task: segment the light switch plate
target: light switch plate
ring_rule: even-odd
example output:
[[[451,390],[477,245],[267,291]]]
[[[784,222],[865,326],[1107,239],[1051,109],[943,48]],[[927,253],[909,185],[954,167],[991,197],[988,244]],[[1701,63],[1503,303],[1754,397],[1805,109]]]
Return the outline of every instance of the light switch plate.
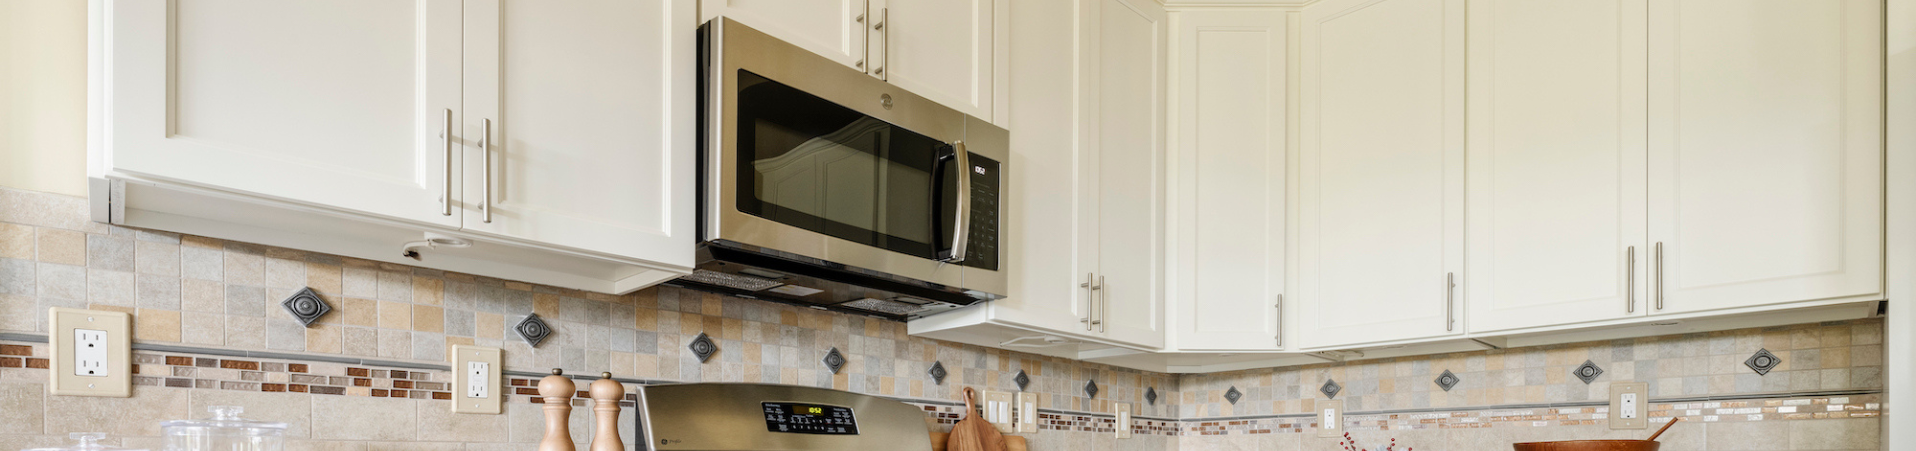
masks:
[[[1116,417],[1115,432],[1115,437],[1119,439],[1128,439],[1132,437],[1133,412],[1134,404],[1130,403],[1114,403],[1114,412]]]
[[[1340,437],[1344,432],[1345,417],[1344,401],[1337,400],[1318,401],[1316,405],[1318,425],[1317,436],[1321,438]]]
[[[1010,392],[987,391],[985,394],[984,413],[986,421],[998,429],[1001,434],[1015,432],[1015,427],[1013,423],[1012,406],[1012,396]]]
[[[1038,433],[1037,418],[1037,407],[1038,397],[1035,393],[1021,392],[1016,394],[1017,413],[1016,418],[1017,423],[1016,432],[1023,433]]]
[[[50,351],[49,392],[54,395],[71,396],[131,397],[131,370],[130,345],[131,315],[121,312],[86,310],[54,307],[49,309],[49,337]]]
[[[452,402],[452,411],[456,413],[487,414],[502,414],[502,401],[507,394],[502,392],[501,365],[502,349],[467,345],[456,345],[451,349],[454,379],[452,387],[455,396]]]
[[[1648,425],[1647,417],[1648,403],[1646,382],[1612,382],[1610,386],[1610,403],[1608,423],[1611,430],[1647,429]]]

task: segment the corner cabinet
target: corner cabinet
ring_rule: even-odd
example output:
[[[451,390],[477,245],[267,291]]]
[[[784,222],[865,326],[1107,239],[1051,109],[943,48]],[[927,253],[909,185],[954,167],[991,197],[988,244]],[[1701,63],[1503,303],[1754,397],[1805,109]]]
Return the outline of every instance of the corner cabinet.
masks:
[[[1299,181],[1299,338],[1305,348],[1332,348],[1421,340],[1462,334],[1465,326],[1456,316],[1462,313],[1464,222],[1464,0],[1324,0],[1304,11],[1302,29],[1301,143]]]
[[[1045,335],[1140,349],[1161,349],[1165,343],[1165,272],[1166,162],[1164,128],[1167,26],[1165,10],[1152,0],[1087,0],[1076,2],[1009,2],[1009,89],[1013,93],[1007,117],[1015,166],[1008,169],[1008,189],[1012,194],[1005,207],[1010,290],[1009,297],[911,322],[911,334],[991,346],[1016,338]],[[1061,346],[1031,352],[1054,353],[1071,346]]]
[[[629,292],[688,272],[693,262],[693,160],[675,154],[694,145],[695,4],[690,0],[615,2],[496,0],[423,0],[414,2],[214,3],[104,1],[96,6],[93,107],[98,109],[90,152],[95,220],[604,292]],[[410,260],[401,247],[430,235],[445,236]],[[608,40],[619,41],[620,53],[603,52]],[[443,245],[457,239],[472,243],[464,247]]]
[[[1174,114],[1170,119],[1171,157],[1175,171],[1171,177],[1172,259],[1173,347],[1181,351],[1246,351],[1282,349],[1286,344],[1280,335],[1286,285],[1288,147],[1287,114],[1289,27],[1287,13],[1274,8],[1198,9],[1171,12],[1171,95]]]

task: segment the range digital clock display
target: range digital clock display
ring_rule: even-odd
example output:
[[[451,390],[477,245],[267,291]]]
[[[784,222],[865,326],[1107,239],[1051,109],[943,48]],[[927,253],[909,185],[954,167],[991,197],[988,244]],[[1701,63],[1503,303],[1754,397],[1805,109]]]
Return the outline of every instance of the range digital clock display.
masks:
[[[771,402],[761,402],[766,422],[768,432],[834,435],[858,435],[857,423],[852,408],[814,404]]]

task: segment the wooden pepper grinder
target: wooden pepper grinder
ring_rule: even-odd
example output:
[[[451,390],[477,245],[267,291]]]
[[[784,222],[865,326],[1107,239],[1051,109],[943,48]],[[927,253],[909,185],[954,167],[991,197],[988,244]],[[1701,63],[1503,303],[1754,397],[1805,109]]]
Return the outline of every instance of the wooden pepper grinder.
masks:
[[[621,412],[619,403],[625,395],[625,390],[619,382],[613,380],[610,372],[604,372],[600,379],[590,384],[589,393],[594,402],[593,410],[597,425],[595,435],[590,446],[590,451],[624,451],[624,447],[618,432],[618,418]]]
[[[538,385],[538,390],[544,403],[543,409],[546,420],[545,434],[538,447],[538,451],[576,451],[575,445],[570,438],[568,421],[571,408],[570,400],[575,395],[576,385],[568,378],[564,376],[561,369],[554,368],[550,375],[542,379]]]

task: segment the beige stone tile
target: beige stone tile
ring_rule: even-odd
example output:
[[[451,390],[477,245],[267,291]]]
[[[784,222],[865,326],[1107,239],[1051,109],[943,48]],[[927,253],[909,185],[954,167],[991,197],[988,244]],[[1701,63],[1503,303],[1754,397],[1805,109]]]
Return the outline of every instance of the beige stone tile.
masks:
[[[321,324],[317,323],[306,329],[306,343],[305,350],[308,352],[334,354],[343,353],[343,341],[342,326],[331,324]]]
[[[369,356],[377,356],[379,343],[377,330],[357,327],[343,327],[343,352],[348,355]]]
[[[312,438],[338,440],[414,440],[418,431],[415,401],[405,399],[379,398],[355,396],[311,396]],[[367,412],[380,412],[369,416]]]
[[[506,442],[510,440],[508,415],[485,415],[457,414],[450,412],[445,400],[440,402],[417,402],[418,434],[417,439],[423,441],[494,442]]]
[[[1711,444],[1711,449],[1728,449],[1755,451],[1766,450],[1789,450],[1791,443],[1789,427],[1778,427],[1770,422],[1720,422],[1707,424],[1706,443]],[[1673,429],[1682,428],[1687,425],[1678,424]]]
[[[49,431],[68,432],[105,432],[112,436],[160,436],[159,420],[188,418],[188,389],[136,386],[131,398],[64,396],[45,396],[45,429]],[[191,415],[195,419],[203,415]]]
[[[139,309],[134,320],[134,338],[143,341],[180,342],[182,338],[182,330],[181,313],[176,311],[148,309]]]
[[[176,277],[180,277],[180,246],[175,244],[145,241],[136,241],[134,247],[136,272],[149,275]]]
[[[479,339],[503,339],[504,320],[503,315],[497,313],[475,312],[476,330],[475,337]]]
[[[187,312],[182,314],[182,341],[193,344],[214,345],[224,344],[224,319],[222,315],[211,313]]]
[[[232,252],[225,252],[223,256],[224,282],[230,285],[261,286],[267,286],[265,271],[265,260],[263,256]]]
[[[276,258],[266,258],[265,263],[265,286],[276,288],[289,288],[294,289],[307,288],[308,277],[306,273],[307,264],[302,261]]]
[[[189,235],[181,235],[181,242],[182,246],[189,247],[207,249],[224,249],[224,242],[218,239]]]
[[[534,312],[540,316],[549,320],[559,319],[561,311],[561,301],[559,296],[555,294],[541,293],[536,293],[534,296]]]
[[[216,249],[210,249],[183,245],[180,250],[180,261],[181,275],[186,278],[213,281],[225,280],[223,251]]]
[[[370,299],[348,297],[339,305],[342,322],[348,325],[358,326],[377,327],[379,323],[378,301]]]
[[[414,291],[412,303],[438,306],[443,305],[444,297],[444,283],[442,279],[414,276],[412,284]]]
[[[85,266],[87,257],[87,242],[86,234],[77,231],[48,228],[37,228],[36,232],[37,236],[37,260],[42,262],[81,266]]]
[[[306,262],[306,286],[319,293],[337,295],[343,294],[342,266],[308,262]]]
[[[1860,419],[1825,419],[1786,421],[1789,436],[1788,445],[1790,450],[1871,450],[1879,448],[1880,428],[1881,422],[1879,418],[1862,418]]]
[[[377,298],[383,301],[412,302],[413,290],[411,283],[412,276],[408,273],[393,271],[383,271],[378,274],[377,286],[378,294]]]
[[[0,384],[0,434],[38,434],[42,432],[45,393],[42,385],[25,383],[15,384]]]
[[[344,267],[342,271],[342,294],[352,297],[358,297],[370,299],[377,299],[379,294],[378,287],[378,272],[370,269],[354,267]]]
[[[313,417],[313,399],[338,396],[317,396],[300,393],[279,393],[224,390],[192,390],[189,399],[191,418],[203,418],[212,416],[208,408],[212,406],[237,406],[244,409],[240,416],[248,420],[286,423],[285,437],[289,439],[304,439],[311,436]],[[384,416],[385,412],[378,413],[364,416]]]
[[[412,305],[399,302],[379,301],[378,324],[380,328],[389,329],[412,330]]]
[[[36,260],[35,227],[17,224],[0,223],[0,258],[9,258],[27,260]]]
[[[378,356],[388,358],[410,359],[412,355],[412,332],[403,330],[381,329],[378,332]]]
[[[440,307],[424,305],[414,305],[412,313],[412,329],[421,332],[444,333],[444,309]]]
[[[252,317],[232,315],[227,315],[225,326],[225,346],[247,349],[262,349],[266,347],[266,319],[262,317]]]
[[[224,286],[217,281],[193,279],[181,279],[181,310],[189,312],[216,313],[223,313],[225,309],[225,293]]]

